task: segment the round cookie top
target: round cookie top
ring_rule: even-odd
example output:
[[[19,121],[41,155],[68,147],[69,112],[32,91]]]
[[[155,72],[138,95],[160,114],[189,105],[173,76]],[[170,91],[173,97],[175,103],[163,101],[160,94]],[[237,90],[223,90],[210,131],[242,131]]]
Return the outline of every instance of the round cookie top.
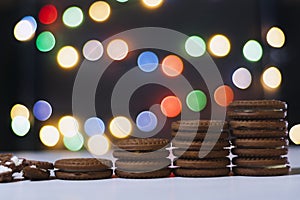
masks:
[[[169,145],[169,141],[168,139],[158,138],[131,138],[129,139],[123,139],[116,142],[116,146],[122,149],[129,151],[153,151],[164,148],[165,146]]]
[[[260,108],[279,109],[287,109],[287,103],[283,101],[279,100],[269,99],[271,100],[263,99],[261,100],[236,100],[230,103],[228,107],[228,109],[237,108]]]
[[[60,159],[55,161],[54,166],[56,168],[62,171],[84,172],[89,171],[103,171],[108,169],[112,167],[112,161],[107,159],[87,158],[70,158],[66,159]]]
[[[45,161],[31,160],[26,160],[25,162],[25,166],[36,166],[36,168],[47,169],[53,169],[54,167],[53,163]]]

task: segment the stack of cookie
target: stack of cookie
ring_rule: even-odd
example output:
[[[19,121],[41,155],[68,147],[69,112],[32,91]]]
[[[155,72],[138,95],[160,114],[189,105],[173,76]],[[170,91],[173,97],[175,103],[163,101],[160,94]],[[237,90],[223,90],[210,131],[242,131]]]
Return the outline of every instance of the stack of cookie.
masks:
[[[173,153],[176,158],[174,164],[177,168],[174,169],[175,176],[194,177],[202,177],[225,176],[229,175],[230,171],[229,164],[230,166],[229,151],[230,144],[229,141],[229,135],[228,122],[221,120],[202,120],[192,121],[186,120],[188,121],[178,121],[172,123],[172,136],[173,138],[172,143],[174,148]]]
[[[169,146],[169,140],[160,138],[132,138],[128,139],[123,139],[116,142],[116,148],[113,152],[113,156],[117,159],[115,163],[115,173],[117,177],[124,178],[156,178],[169,177],[171,173],[171,169],[169,168],[171,161],[167,158],[169,155],[169,151],[165,148]]]
[[[232,138],[233,147],[232,152],[234,156],[232,160],[233,166],[233,173],[236,175],[260,176],[275,175],[285,175],[289,173],[290,168],[288,165],[287,155],[288,151],[287,126],[288,124],[286,120],[287,114],[287,106],[286,102],[275,100],[237,100],[229,104],[227,114],[233,139]]]
[[[104,179],[111,178],[113,173],[112,166],[112,161],[107,159],[89,158],[66,158],[62,159],[56,160],[54,164],[55,170],[54,172],[57,179],[70,180],[89,180]]]

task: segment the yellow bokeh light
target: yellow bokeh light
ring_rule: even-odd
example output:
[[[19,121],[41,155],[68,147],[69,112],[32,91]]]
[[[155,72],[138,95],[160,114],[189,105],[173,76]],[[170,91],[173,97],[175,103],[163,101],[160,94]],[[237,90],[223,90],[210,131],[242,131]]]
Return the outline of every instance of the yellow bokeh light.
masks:
[[[30,113],[27,107],[21,104],[15,104],[12,108],[10,113],[11,119],[15,118],[17,116],[22,116],[28,119],[29,119]]]
[[[110,149],[110,145],[109,141],[106,136],[100,135],[95,135],[91,137],[88,140],[87,144],[89,152],[93,154],[94,155],[98,155],[98,156],[106,154]]]
[[[75,136],[78,132],[79,130],[79,126],[78,122],[74,117],[70,116],[63,116],[59,121],[58,126],[61,133],[66,137],[71,137]]]
[[[110,123],[110,124],[109,128],[112,135],[117,138],[125,138],[129,136],[131,134],[132,130],[132,125],[130,121],[126,117],[120,116],[119,117],[115,117]]]
[[[226,36],[219,34],[217,34],[210,39],[209,44],[209,50],[211,54],[217,57],[223,57],[229,54],[231,47],[230,41],[229,40]]]
[[[272,67],[267,68],[263,73],[262,77],[263,85],[269,88],[274,89],[279,87],[282,81],[282,77],[281,73],[277,67],[272,66]]]
[[[110,15],[111,11],[110,5],[107,2],[103,1],[97,1],[92,4],[89,9],[89,14],[91,18],[92,19],[97,22],[102,22],[108,19]]]
[[[298,145],[300,144],[300,124],[296,124],[298,125],[295,125],[291,128],[289,132],[289,136],[292,142],[293,142]]]
[[[125,58],[127,56],[129,48],[128,47],[127,43],[123,40],[119,39],[115,39],[110,42],[107,47],[107,53],[110,58],[114,60],[121,60]]]
[[[272,27],[267,33],[266,37],[267,43],[271,46],[275,48],[280,48],[284,45],[285,41],[285,35],[284,33],[280,28],[276,27]]]
[[[66,46],[62,48],[61,48],[58,53],[57,56],[57,61],[59,65],[63,68],[71,68],[75,66],[78,62],[79,60],[79,56],[78,52],[74,47],[70,46]]]
[[[156,8],[162,5],[163,1],[164,0],[142,0],[143,5],[148,8]]]
[[[39,136],[41,141],[45,146],[52,147],[56,145],[58,143],[60,136],[58,129],[56,127],[49,125],[47,125],[42,127],[39,133]]]

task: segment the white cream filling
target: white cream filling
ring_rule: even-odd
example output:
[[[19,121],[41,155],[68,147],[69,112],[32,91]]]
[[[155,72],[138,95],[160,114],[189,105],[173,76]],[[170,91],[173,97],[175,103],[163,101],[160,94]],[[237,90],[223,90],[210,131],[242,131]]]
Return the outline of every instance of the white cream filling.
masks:
[[[23,163],[23,159],[19,159],[15,156],[14,155],[11,159],[12,162],[14,162],[15,166],[19,166]]]
[[[9,168],[5,166],[1,165],[0,166],[0,173],[12,172],[12,169]]]
[[[264,168],[271,169],[277,169],[284,168],[287,166],[285,165],[276,165],[272,166],[269,166]]]
[[[36,165],[31,165],[30,168],[37,168]]]

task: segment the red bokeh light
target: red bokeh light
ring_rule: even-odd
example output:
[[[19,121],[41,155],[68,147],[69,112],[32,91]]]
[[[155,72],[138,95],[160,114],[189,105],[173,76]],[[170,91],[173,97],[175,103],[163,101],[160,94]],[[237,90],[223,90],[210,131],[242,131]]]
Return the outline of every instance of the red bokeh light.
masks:
[[[56,7],[53,5],[49,4],[44,6],[40,9],[39,13],[38,18],[39,16],[39,21],[44,24],[51,24],[55,22],[57,18],[58,15]]]
[[[174,96],[168,96],[164,98],[161,103],[161,110],[164,115],[168,117],[175,117],[180,114],[182,109],[182,105],[180,99],[178,97]]]

